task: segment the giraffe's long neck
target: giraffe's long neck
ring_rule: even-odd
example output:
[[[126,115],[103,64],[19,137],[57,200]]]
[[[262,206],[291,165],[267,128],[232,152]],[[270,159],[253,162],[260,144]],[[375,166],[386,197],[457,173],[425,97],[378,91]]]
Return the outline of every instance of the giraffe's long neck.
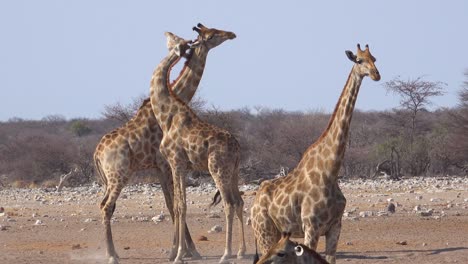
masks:
[[[172,87],[172,92],[183,101],[187,103],[191,100],[195,93],[197,89],[204,71],[205,66],[208,53],[209,50],[203,45],[202,45],[192,50],[190,56],[186,62],[180,74],[177,79],[173,82]]]
[[[333,113],[331,117],[327,128],[317,141],[307,151],[309,155],[304,155],[304,159],[311,156],[317,157],[316,166],[322,174],[322,177],[326,177],[331,181],[336,181],[343,158],[345,152],[352,116],[360,86],[362,82],[363,77],[357,74],[353,65],[353,67]],[[317,152],[318,156],[314,154],[312,154]]]
[[[185,63],[182,69],[180,75],[176,78],[171,85],[173,93],[179,98],[186,103],[190,102],[194,95],[197,89],[203,74],[206,63],[207,56],[209,51],[205,46],[200,46],[191,51],[189,57]],[[152,114],[148,114],[148,110],[152,113],[151,104],[148,98],[143,104],[132,119],[133,120],[151,120]]]
[[[171,96],[169,87],[168,86],[169,75],[171,69],[180,59],[174,51],[170,51],[168,56],[165,57],[160,63],[155,70],[152,77],[150,89],[150,99],[152,108],[155,116],[163,132],[168,130],[169,125],[171,121],[171,118],[169,118],[172,109],[177,103],[175,98]]]

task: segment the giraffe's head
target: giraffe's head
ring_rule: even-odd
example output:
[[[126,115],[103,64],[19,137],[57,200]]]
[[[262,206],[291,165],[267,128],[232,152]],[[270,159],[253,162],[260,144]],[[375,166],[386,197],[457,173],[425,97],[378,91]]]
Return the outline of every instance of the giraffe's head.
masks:
[[[186,40],[170,32],[165,32],[165,35],[167,39],[167,47],[169,51],[170,51],[174,50],[179,57],[181,56],[185,56],[187,54],[185,53],[192,41],[188,40]]]
[[[305,263],[320,264],[328,264],[319,254],[305,246],[297,243],[290,240],[291,233],[283,232],[281,238],[274,247],[271,248],[256,264],[287,264],[285,263],[294,264],[301,264]]]
[[[361,50],[360,46],[361,45],[357,44],[357,53],[356,55],[352,52],[348,50],[345,52],[348,58],[355,63],[355,69],[359,75],[364,76],[370,76],[371,79],[375,81],[379,81],[381,77],[379,72],[375,64],[376,59],[370,52],[369,47],[366,43],[365,50]]]
[[[197,32],[199,35],[193,46],[203,45],[204,46],[209,50],[219,45],[225,41],[228,40],[236,38],[236,35],[232,32],[220,30],[213,28],[208,28],[203,25],[199,22],[196,27],[193,27],[193,30]]]

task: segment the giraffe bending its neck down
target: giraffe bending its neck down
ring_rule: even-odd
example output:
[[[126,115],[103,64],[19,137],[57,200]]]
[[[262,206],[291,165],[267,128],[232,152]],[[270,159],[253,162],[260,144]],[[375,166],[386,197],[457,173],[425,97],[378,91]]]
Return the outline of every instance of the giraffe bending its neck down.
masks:
[[[231,256],[232,232],[233,219],[235,212],[239,218],[240,232],[241,237],[238,257],[242,257],[245,252],[245,244],[242,219],[243,201],[238,189],[238,170],[240,155],[240,147],[238,141],[228,132],[200,120],[189,107],[168,89],[168,78],[171,68],[179,58],[175,49],[159,64],[154,73],[151,81],[150,96],[154,113],[163,132],[163,137],[160,147],[161,153],[165,156],[171,167],[174,180],[174,195],[175,231],[178,238],[178,252],[174,262],[182,262],[182,258],[185,253],[185,233],[181,228],[185,226],[186,220],[186,187],[185,178],[188,173],[195,170],[202,171],[209,171],[215,182],[224,202],[226,218],[226,246],[221,261],[225,260]],[[209,48],[209,40],[218,38],[214,33],[215,29],[210,29],[200,24],[194,28],[199,34],[198,38],[194,45]],[[235,33],[229,33],[231,39],[235,38]]]
[[[170,166],[160,152],[159,147],[162,137],[162,132],[154,115],[149,98],[143,103],[135,116],[124,125],[103,136],[98,144],[94,153],[94,160],[97,171],[105,185],[105,194],[100,206],[106,233],[107,254],[111,262],[118,263],[118,258],[113,242],[110,221],[119,195],[121,191],[135,172],[146,169],[156,169],[168,209],[173,220],[173,181]],[[179,98],[185,102],[189,102],[195,93],[202,76],[209,50],[229,39],[229,34],[225,31],[219,30],[214,32],[216,39],[205,40],[211,45],[194,48],[190,52],[182,72],[172,85],[172,89]],[[194,259],[200,257],[195,247],[187,228],[187,246]],[[167,33],[168,39],[168,49],[172,49],[175,43],[180,42],[182,39],[171,33]],[[174,238],[174,242],[170,257],[172,261],[175,257],[177,250]]]
[[[369,75],[371,79],[376,81],[380,80],[380,75],[374,63],[375,59],[371,54],[367,45],[363,52],[358,44],[357,54],[355,55],[350,51],[346,51],[347,56],[354,64],[350,74],[327,127],[318,140],[309,147],[303,155],[297,167],[286,176],[278,179],[263,182],[257,194],[251,210],[252,226],[261,251],[264,255],[278,241],[283,230],[290,232],[296,237],[304,237],[304,244],[315,251],[319,236],[326,235],[326,259],[331,263],[335,263],[335,256],[341,228],[341,220],[346,204],[346,200],[338,185],[337,178],[344,154],[353,110],[361,83],[364,77]]]
[[[328,262],[324,259],[318,253],[304,245],[294,242],[290,240],[291,233],[283,232],[282,236],[278,243],[271,248],[268,253],[262,256],[258,261],[254,260],[253,264],[328,264]],[[258,258],[258,255],[255,256]]]

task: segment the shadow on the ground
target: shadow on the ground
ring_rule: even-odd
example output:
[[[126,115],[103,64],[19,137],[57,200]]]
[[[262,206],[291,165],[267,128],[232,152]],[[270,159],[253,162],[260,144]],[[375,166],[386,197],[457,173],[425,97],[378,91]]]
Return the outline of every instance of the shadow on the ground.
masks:
[[[375,251],[353,252],[341,252],[337,253],[337,258],[342,259],[346,258],[347,259],[386,259],[388,258],[387,254],[396,253],[425,253],[428,255],[435,255],[446,252],[450,252],[464,250],[468,250],[468,247],[452,247],[450,248],[437,249],[417,250],[404,250],[382,251]],[[378,254],[376,255],[366,255],[368,254]]]

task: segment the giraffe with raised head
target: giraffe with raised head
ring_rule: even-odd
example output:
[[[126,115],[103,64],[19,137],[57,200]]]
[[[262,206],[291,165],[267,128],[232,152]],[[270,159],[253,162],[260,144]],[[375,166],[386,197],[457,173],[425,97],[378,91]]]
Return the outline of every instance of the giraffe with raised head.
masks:
[[[134,117],[122,126],[104,135],[96,147],[94,154],[94,160],[97,171],[105,187],[105,194],[100,206],[105,227],[105,232],[107,251],[109,262],[118,263],[118,257],[113,242],[110,221],[114,211],[116,202],[122,190],[136,171],[147,169],[152,169],[156,170],[170,215],[174,220],[173,207],[173,181],[170,166],[160,152],[159,147],[162,137],[162,132],[155,117],[148,97],[143,103]],[[189,102],[195,94],[204,70],[209,50],[219,45],[231,37],[229,32],[219,30],[211,32],[217,37],[205,41],[211,45],[191,49],[187,55],[187,59],[181,73],[176,80],[172,83],[171,88],[178,97],[185,102]],[[187,227],[186,244],[193,259],[200,257],[195,247]],[[175,44],[183,40],[172,33],[167,33],[168,39],[168,47],[171,51]],[[174,259],[177,252],[175,240],[169,258]]]
[[[253,263],[256,264],[329,264],[326,260],[315,251],[302,244],[298,244],[298,243],[290,240],[291,233],[283,232],[280,240],[264,255],[258,260],[258,254],[256,254],[256,258]]]
[[[163,132],[163,137],[160,147],[161,153],[165,156],[171,167],[174,180],[174,195],[175,231],[179,248],[174,262],[181,262],[186,250],[184,242],[186,233],[181,229],[186,223],[186,189],[185,176],[192,171],[209,171],[223,199],[226,218],[226,240],[225,251],[221,259],[221,263],[231,257],[232,231],[234,214],[238,216],[241,236],[238,254],[239,259],[245,255],[245,244],[242,215],[243,201],[238,188],[238,174],[240,158],[240,147],[238,141],[228,131],[209,124],[199,119],[195,113],[169,89],[168,84],[170,70],[177,63],[186,43],[181,43],[178,48],[171,51],[167,57],[163,59],[154,72],[150,89],[150,98],[154,113]],[[216,31],[199,24],[194,29],[200,34],[192,46],[207,48],[211,46],[209,39],[217,41]],[[230,33],[230,38],[236,38],[235,33]]]
[[[315,251],[320,236],[326,236],[326,258],[328,262],[335,263],[335,256],[341,228],[341,220],[346,204],[346,200],[338,185],[338,175],[344,155],[354,107],[361,83],[364,77],[368,76],[375,81],[380,80],[380,75],[375,65],[375,59],[370,52],[368,46],[362,51],[358,43],[357,54],[346,50],[346,55],[354,64],[350,74],[326,129],[318,139],[305,152],[296,168],[284,177],[263,182],[257,192],[255,200],[251,209],[252,227],[261,251],[264,255],[280,238],[282,231],[292,232],[293,237],[304,237],[304,244]]]

